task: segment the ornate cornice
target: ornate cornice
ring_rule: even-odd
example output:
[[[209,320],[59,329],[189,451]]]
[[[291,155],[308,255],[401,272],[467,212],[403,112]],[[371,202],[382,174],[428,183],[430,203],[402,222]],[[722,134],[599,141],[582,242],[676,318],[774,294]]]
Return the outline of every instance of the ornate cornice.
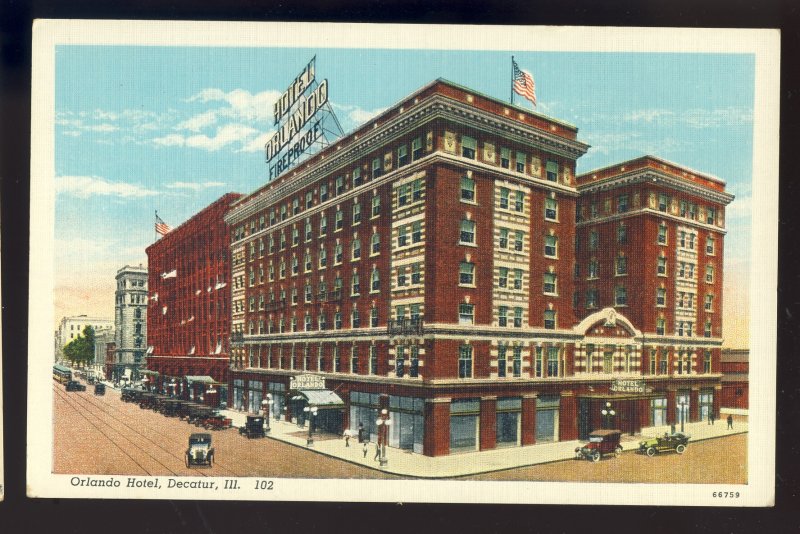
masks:
[[[637,169],[628,173],[621,174],[613,178],[592,183],[582,184],[577,187],[580,194],[597,193],[628,185],[637,184],[646,182],[658,184],[714,202],[725,205],[733,201],[734,195],[723,191],[719,191],[698,185],[652,168]]]

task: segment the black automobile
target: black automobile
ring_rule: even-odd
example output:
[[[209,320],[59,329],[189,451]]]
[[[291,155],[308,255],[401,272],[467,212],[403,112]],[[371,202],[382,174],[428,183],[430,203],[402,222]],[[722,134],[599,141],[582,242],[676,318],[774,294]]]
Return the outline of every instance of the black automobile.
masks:
[[[77,381],[72,380],[66,383],[66,391],[86,391],[86,386],[81,383]]]
[[[264,428],[264,417],[247,415],[245,426],[239,428],[239,432],[249,439],[254,438],[262,438],[266,436]]]
[[[105,395],[106,391],[106,387],[105,384],[100,383],[96,383],[94,386],[94,394],[100,396]]]
[[[215,451],[212,445],[212,438],[210,434],[204,433],[194,433],[190,435],[188,448],[185,453],[185,462],[187,467],[198,465],[206,465],[210,467],[213,465]]]

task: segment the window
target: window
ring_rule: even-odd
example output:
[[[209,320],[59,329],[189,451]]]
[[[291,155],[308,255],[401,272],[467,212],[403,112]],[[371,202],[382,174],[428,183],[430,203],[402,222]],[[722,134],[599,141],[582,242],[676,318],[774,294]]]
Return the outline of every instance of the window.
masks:
[[[668,195],[664,194],[659,194],[658,197],[658,210],[662,212],[666,212],[668,208],[669,203],[669,199]]]
[[[304,330],[306,331],[310,331],[312,326],[312,321],[311,316],[309,312],[306,312],[305,316],[304,317]]]
[[[292,202],[292,214],[295,215],[299,213],[300,209],[300,203],[298,198],[294,198]]]
[[[281,206],[280,215],[281,221],[286,220],[287,216],[287,207],[288,206],[285,205]]]
[[[355,296],[360,294],[360,279],[358,273],[354,273],[352,277],[351,286],[351,296]]]
[[[318,317],[318,326],[319,330],[325,330],[327,327],[327,318],[325,314],[324,313],[320,313]]]
[[[328,199],[328,185],[326,184],[321,184],[320,187],[320,200],[324,202]]]
[[[461,200],[472,202],[475,200],[475,180],[465,175],[461,177]]]
[[[513,349],[513,364],[512,371],[514,377],[519,378],[521,375],[522,351],[522,345],[515,345]]]
[[[399,305],[395,307],[395,314],[396,320],[400,321],[404,319],[405,318],[405,314],[406,308],[404,305]]]
[[[474,263],[463,261],[460,263],[459,276],[459,284],[466,285],[475,286],[474,277],[474,271],[475,267]]]
[[[597,306],[598,291],[595,289],[589,289],[586,293],[586,308],[589,309],[596,308]]]
[[[475,244],[475,222],[467,219],[462,219],[460,227],[460,244]]]
[[[501,167],[506,168],[506,169],[510,168],[510,150],[506,148],[501,148],[500,161]]]
[[[521,213],[524,211],[524,193],[521,191],[516,191],[514,198],[514,211]]]
[[[708,338],[712,336],[712,323],[710,319],[707,319],[705,323],[704,330],[704,337]]]
[[[354,308],[351,313],[351,324],[352,328],[360,328],[360,314],[358,310]]]
[[[628,239],[627,225],[621,224],[617,228],[617,240],[618,244],[626,244]]]
[[[510,191],[506,188],[500,188],[500,209],[509,209],[509,197]]]
[[[705,277],[706,283],[713,283],[714,279],[714,267],[711,265],[707,265],[706,268],[706,275]]]
[[[325,281],[321,280],[319,284],[318,300],[321,302],[325,302],[327,299],[327,285]]]
[[[320,249],[319,256],[319,268],[325,268],[327,265],[327,252],[323,244]]]
[[[557,257],[557,245],[558,241],[557,236],[549,235],[545,236],[544,253],[545,256],[554,258]]]
[[[626,287],[622,286],[615,287],[615,306],[627,306],[627,292]]]
[[[345,185],[344,176],[340,176],[335,179],[335,193],[337,196],[342,194],[345,190]]]
[[[616,259],[616,268],[615,272],[617,276],[626,275],[628,274],[627,265],[627,257],[623,256],[618,256]]]
[[[341,363],[340,348],[338,344],[334,345],[334,372],[340,372],[341,370]]]
[[[707,207],[706,212],[706,223],[709,224],[715,224],[716,218],[716,212],[715,208],[709,207]]]
[[[322,236],[326,235],[328,226],[328,221],[327,216],[323,213],[320,218],[320,235]]]
[[[599,214],[598,210],[598,206],[597,202],[592,201],[590,205],[590,217],[593,218],[597,218]]]
[[[371,275],[371,291],[380,291],[380,277],[378,269],[374,268]]]
[[[516,165],[516,171],[520,173],[525,173],[525,168],[527,157],[525,153],[521,152],[517,152],[515,161]]]
[[[666,305],[666,289],[664,288],[657,288],[656,293],[656,305],[662,307]]]
[[[334,329],[339,330],[337,329],[341,329],[342,325],[342,316],[341,312],[336,312],[334,315]]]
[[[398,188],[398,206],[404,206],[410,203],[411,185],[400,185]]]
[[[543,351],[542,347],[538,346],[535,349],[535,377],[542,377],[543,373]]]
[[[412,142],[412,159],[415,161],[422,157],[422,141],[421,137],[416,137]]]
[[[501,228],[500,231],[499,243],[499,247],[502,249],[507,249],[508,247],[508,238],[509,230],[505,228]]]
[[[343,259],[343,246],[340,242],[335,247],[334,265],[337,265],[342,263]]]
[[[498,311],[498,326],[502,327],[506,327],[508,323],[508,306],[499,306]]]
[[[422,196],[423,188],[423,181],[420,179],[413,181],[412,190],[412,201],[415,202],[421,200]]]
[[[544,313],[544,325],[545,329],[556,329],[556,312],[553,310],[546,310]]]
[[[713,312],[713,295],[709,294],[705,296],[704,310],[707,312]]]
[[[679,234],[679,246],[682,248],[686,248],[686,234],[684,231],[680,231]]]
[[[291,266],[293,276],[298,274],[299,272],[299,261],[297,257],[293,255],[292,260],[292,268]]]
[[[475,139],[466,136],[462,136],[462,156],[471,159],[475,159],[476,149],[477,144]]]
[[[312,228],[311,224],[310,219],[306,219],[305,226],[305,241],[307,242],[311,241],[312,237]]]
[[[555,273],[544,273],[543,293],[548,294],[555,295],[557,292],[557,278]]]
[[[627,194],[624,194],[617,197],[617,213],[624,213],[628,211],[629,207],[628,202],[628,198],[629,198]]]
[[[661,318],[659,318],[656,322],[656,334],[659,335],[664,335],[665,333],[666,327],[666,323],[665,319]]]
[[[372,175],[373,179],[379,177],[383,174],[383,170],[381,164],[381,159],[382,158],[378,157],[373,159],[372,164]]]
[[[421,284],[421,270],[420,263],[412,264],[411,269],[412,274],[411,277],[411,281],[412,285],[416,285]]]
[[[401,167],[405,165],[409,162],[408,149],[407,145],[401,145],[397,150],[397,155],[398,167]]]
[[[521,231],[515,231],[514,251],[521,252],[523,251],[524,236],[524,233]]]
[[[713,237],[707,237],[706,242],[706,254],[709,255],[714,255],[715,253],[715,241]]]
[[[275,242],[274,237],[275,236],[271,235],[269,237],[269,252],[272,253],[275,251]]]
[[[506,377],[506,372],[507,362],[506,357],[507,345],[501,344],[498,347],[498,377],[502,378]]]
[[[398,228],[398,247],[405,247],[408,243],[407,231],[408,231],[406,226],[402,226]]]
[[[310,191],[306,193],[305,200],[305,208],[308,209],[312,207],[313,203],[313,193]]]
[[[590,260],[588,267],[588,279],[595,279],[599,278],[599,262],[596,260]]]
[[[558,176],[559,167],[557,162],[550,160],[546,161],[546,180],[553,182],[557,182]]]
[[[502,288],[506,288],[508,284],[508,268],[500,267],[499,269],[499,273],[498,286]]]
[[[312,288],[311,284],[307,282],[304,287],[304,299],[305,303],[309,303],[312,302]]]
[[[546,220],[557,221],[558,217],[558,204],[556,199],[546,198],[544,206],[545,211],[544,215]]]
[[[559,367],[558,363],[559,355],[559,351],[558,347],[554,347],[550,346],[552,347],[548,347],[547,356],[547,377],[557,377],[559,373]]]
[[[373,196],[371,202],[371,217],[376,217],[380,215],[380,197],[378,196]]]
[[[474,325],[474,305],[472,304],[461,303],[459,306],[459,325]]]
[[[400,287],[406,286],[407,284],[406,268],[404,266],[400,266],[399,268],[398,266],[397,286]]]
[[[667,228],[666,224],[661,223],[658,228],[658,234],[657,243],[660,245],[667,245]]]
[[[354,203],[353,207],[352,208],[352,224],[355,225],[360,223],[361,221],[361,207],[360,203]]]
[[[472,375],[472,362],[473,350],[471,346],[467,345],[463,345],[459,347],[459,378],[470,378]]]
[[[292,242],[293,246],[295,246],[299,244],[299,231],[297,227],[293,227],[292,230]]]
[[[514,269],[514,281],[513,288],[516,290],[522,290],[523,274],[523,270],[521,269]]]
[[[341,209],[337,208],[335,215],[335,231],[340,231],[343,227],[343,213]]]
[[[596,230],[592,230],[589,234],[589,250],[592,251],[596,251],[598,247],[599,237],[598,238],[598,233]]]
[[[369,347],[369,373],[375,376],[378,372],[378,367],[377,348],[374,344]]]
[[[354,168],[352,174],[353,186],[355,187],[359,186],[363,184],[363,179],[361,173],[361,169],[358,167]]]
[[[523,314],[523,308],[521,307],[515,307],[514,310],[514,322],[513,326],[516,328],[521,328],[522,326]]]
[[[396,348],[395,361],[395,375],[398,377],[403,377],[405,373],[405,351],[406,347],[402,345],[398,345]]]
[[[353,240],[351,247],[351,261],[355,261],[361,258],[361,244],[360,239],[357,238]]]
[[[419,243],[422,241],[421,236],[422,221],[415,221],[412,225],[412,243]]]
[[[304,256],[304,271],[306,272],[310,272],[312,267],[312,263],[311,256],[309,252],[306,252]]]
[[[667,258],[665,257],[660,257],[658,258],[657,259],[657,274],[660,276],[667,276]]]
[[[370,254],[373,256],[379,254],[380,250],[380,236],[377,232],[372,235],[370,241]]]

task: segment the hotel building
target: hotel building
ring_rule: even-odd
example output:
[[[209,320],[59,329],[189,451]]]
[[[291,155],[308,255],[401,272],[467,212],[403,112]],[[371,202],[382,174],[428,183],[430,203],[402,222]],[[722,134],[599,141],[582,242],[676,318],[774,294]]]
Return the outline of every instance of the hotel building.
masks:
[[[575,161],[588,150],[572,125],[516,107],[443,80],[436,80],[260,189],[234,203],[224,217],[230,229],[232,268],[230,406],[257,413],[268,393],[273,395],[272,415],[304,425],[305,407],[317,406],[316,427],[335,433],[362,424],[375,441],[377,415],[385,408],[391,420],[388,445],[431,456],[576,439],[604,425],[635,433],[645,426],[675,423],[677,402],[690,421],[718,408],[721,282],[724,207],[731,199],[720,180],[650,157],[575,177]],[[621,256],[628,259],[626,274],[608,271]],[[629,210],[608,212],[625,193]],[[668,247],[658,243],[662,223],[668,226]],[[669,279],[660,278],[661,257],[667,258]],[[625,224],[627,242],[617,244],[619,224]],[[667,293],[663,307],[655,301],[662,283]],[[696,309],[710,293],[713,309]],[[711,285],[703,281],[708,264],[714,268]],[[687,293],[695,295],[693,309],[683,305]],[[669,197],[667,211],[659,210],[662,193]],[[695,249],[678,244],[693,234]],[[602,417],[602,409],[611,405],[616,415]],[[707,321],[711,322],[709,337],[702,334]],[[599,264],[589,277],[588,262]],[[628,299],[617,299],[624,285]]]

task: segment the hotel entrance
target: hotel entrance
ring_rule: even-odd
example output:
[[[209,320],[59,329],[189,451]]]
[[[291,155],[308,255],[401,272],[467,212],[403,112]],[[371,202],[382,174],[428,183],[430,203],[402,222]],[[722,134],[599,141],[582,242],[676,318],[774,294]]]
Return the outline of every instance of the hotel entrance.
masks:
[[[336,393],[325,388],[324,378],[308,374],[290,378],[289,390],[287,394],[287,408],[289,420],[302,427],[310,423],[312,432],[317,431],[338,435],[343,432],[344,411],[345,405],[343,401]]]
[[[590,394],[578,396],[578,439],[587,441],[590,431],[601,429],[620,429],[624,434],[633,435],[641,433],[642,427],[649,426],[651,414],[651,400],[657,395],[644,393],[646,394]]]

